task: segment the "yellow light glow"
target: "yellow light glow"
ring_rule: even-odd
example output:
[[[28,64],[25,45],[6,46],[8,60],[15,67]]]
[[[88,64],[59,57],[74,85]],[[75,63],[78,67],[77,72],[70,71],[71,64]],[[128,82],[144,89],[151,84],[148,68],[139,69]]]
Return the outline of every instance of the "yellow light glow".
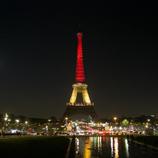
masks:
[[[148,119],[147,118],[147,122],[150,122],[152,120]]]
[[[118,143],[118,138],[116,136],[114,139],[114,148],[115,158],[119,158],[119,154]]]
[[[72,94],[70,100],[70,104],[73,105],[77,102],[76,101],[78,93],[81,93],[82,94],[83,102],[88,105],[92,104],[91,103],[91,102],[87,89],[87,85],[85,84],[78,83],[73,85],[73,89]]]
[[[8,118],[9,117],[7,113],[5,113],[5,117]]]
[[[145,128],[148,128],[148,124],[147,125],[146,123]]]
[[[113,117],[113,120],[116,121],[117,119],[117,117]]]
[[[90,151],[91,145],[92,143],[90,138],[89,137],[86,141],[84,149],[84,158],[91,158],[91,149]]]
[[[21,121],[18,119],[16,119],[15,122],[18,123]]]

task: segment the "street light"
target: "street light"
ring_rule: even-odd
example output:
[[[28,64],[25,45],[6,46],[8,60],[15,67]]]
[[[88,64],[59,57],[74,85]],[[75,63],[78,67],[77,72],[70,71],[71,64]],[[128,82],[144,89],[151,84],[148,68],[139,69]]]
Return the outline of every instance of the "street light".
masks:
[[[116,116],[114,117],[113,118],[115,126],[117,125],[117,120],[118,118]]]
[[[9,114],[5,113],[4,120],[5,121],[7,121],[9,116],[7,115]]]
[[[148,119],[147,118],[147,122],[150,122],[152,120]]]
[[[9,117],[7,113],[5,113],[5,117],[8,118]]]
[[[145,126],[145,128],[148,128],[149,127],[147,123]]]
[[[116,121],[117,119],[117,117],[113,117],[113,120]]]
[[[16,119],[15,122],[18,123],[21,121],[18,119]]]
[[[4,126],[6,127],[10,124],[8,123],[12,120],[8,117],[10,116],[6,113],[5,112],[4,119]]]
[[[48,119],[48,122],[51,122],[51,119]]]
[[[4,121],[7,121],[9,119],[7,118],[5,116]]]

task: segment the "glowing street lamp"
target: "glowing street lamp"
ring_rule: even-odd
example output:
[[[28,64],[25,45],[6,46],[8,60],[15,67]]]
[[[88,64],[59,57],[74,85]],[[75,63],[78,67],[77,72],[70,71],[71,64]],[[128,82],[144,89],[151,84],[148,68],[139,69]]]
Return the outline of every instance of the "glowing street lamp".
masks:
[[[67,125],[68,117],[65,117],[65,121]]]
[[[152,120],[148,119],[147,118],[147,122],[150,122]]]
[[[8,118],[9,117],[7,113],[5,113],[5,117]]]
[[[117,117],[113,117],[113,120],[116,121],[117,119]]]
[[[18,119],[16,119],[15,122],[18,123],[21,121]]]
[[[46,131],[48,131],[48,127],[49,128],[47,124],[45,127]]]
[[[29,124],[28,123],[28,121],[25,121],[25,125]]]
[[[48,119],[48,122],[51,122],[51,119]]]
[[[7,121],[9,119],[7,118],[5,116],[4,121]]]
[[[145,126],[145,128],[148,128],[149,127],[147,123]]]
[[[115,125],[117,124],[117,120],[118,118],[116,116],[114,117],[113,118]]]
[[[10,119],[8,114],[6,112],[3,119],[4,119],[4,126],[7,127],[9,125]]]
[[[4,120],[4,121],[8,121],[8,117],[9,117],[7,113],[5,113]]]

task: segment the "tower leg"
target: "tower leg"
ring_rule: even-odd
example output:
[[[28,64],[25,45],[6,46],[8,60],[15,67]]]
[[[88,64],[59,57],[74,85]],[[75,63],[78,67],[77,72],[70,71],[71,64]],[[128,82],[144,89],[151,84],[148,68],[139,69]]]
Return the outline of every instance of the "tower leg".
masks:
[[[73,105],[74,105],[77,98],[77,90],[74,86],[70,100],[70,104]]]

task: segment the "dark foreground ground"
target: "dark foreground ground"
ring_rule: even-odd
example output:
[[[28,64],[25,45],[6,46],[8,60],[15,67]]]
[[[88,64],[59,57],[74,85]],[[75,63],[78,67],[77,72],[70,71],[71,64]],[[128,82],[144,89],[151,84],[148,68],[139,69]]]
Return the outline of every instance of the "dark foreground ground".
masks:
[[[158,136],[131,136],[130,138],[135,141],[137,141],[141,143],[145,143],[144,144],[153,146],[157,148],[158,148]]]
[[[12,137],[0,138],[0,157],[8,157],[13,158],[11,157],[18,158],[42,158],[64,158],[66,153],[67,148],[69,143],[69,139],[64,137],[47,137],[41,136],[43,137],[38,136],[40,137]]]
[[[35,136],[31,137],[25,136],[21,136],[11,137],[8,136],[4,137],[0,137],[0,158],[3,157],[8,158],[6,157],[13,158],[11,157],[18,158],[65,158],[67,149],[68,149],[68,145],[70,141],[69,137],[59,137],[39,136]],[[138,155],[143,155],[144,158],[148,157],[146,158],[153,157],[154,154],[154,158],[158,156],[157,153],[157,149],[153,151],[153,149],[149,148],[146,146],[131,142],[128,146],[127,141],[124,145],[124,140],[126,137],[112,137],[113,141],[114,149],[119,151],[118,154],[122,155],[121,154],[121,150],[122,150],[121,146],[125,145],[126,143],[126,148],[130,148],[125,150],[127,152],[122,152],[128,154],[123,156],[123,158],[129,157],[132,158],[142,158]],[[93,146],[93,142],[85,142],[85,147],[82,146],[84,144],[80,143],[81,147],[81,149],[83,148],[82,154],[84,152],[94,154],[94,152],[101,154],[99,155],[95,156],[99,158],[100,157],[105,157],[110,158],[112,156],[108,156],[108,151],[112,151],[107,149],[111,147],[110,143],[104,153],[104,147],[105,149],[108,142],[109,143],[108,139],[111,140],[111,137],[101,137],[94,137],[94,140],[98,140],[103,141],[100,145],[102,144],[103,149],[98,146],[99,148],[95,148],[92,150],[90,150]],[[135,137],[137,136],[128,137],[127,135],[127,138],[129,138],[136,141],[156,147],[158,147],[158,137],[154,136],[141,136]],[[75,140],[76,139],[72,139],[72,143],[70,150],[69,158],[74,158],[74,150],[75,148],[73,140]],[[89,141],[93,141],[88,137],[80,137],[81,140],[88,139]],[[92,146],[91,148],[88,147],[86,151],[86,146],[87,146],[91,144]],[[146,152],[152,154],[147,154],[150,156],[147,156]],[[122,140],[123,142],[121,144],[120,140]],[[100,148],[103,150],[102,152],[101,153]],[[118,146],[118,150],[116,147]],[[118,140],[118,144],[117,143]]]

